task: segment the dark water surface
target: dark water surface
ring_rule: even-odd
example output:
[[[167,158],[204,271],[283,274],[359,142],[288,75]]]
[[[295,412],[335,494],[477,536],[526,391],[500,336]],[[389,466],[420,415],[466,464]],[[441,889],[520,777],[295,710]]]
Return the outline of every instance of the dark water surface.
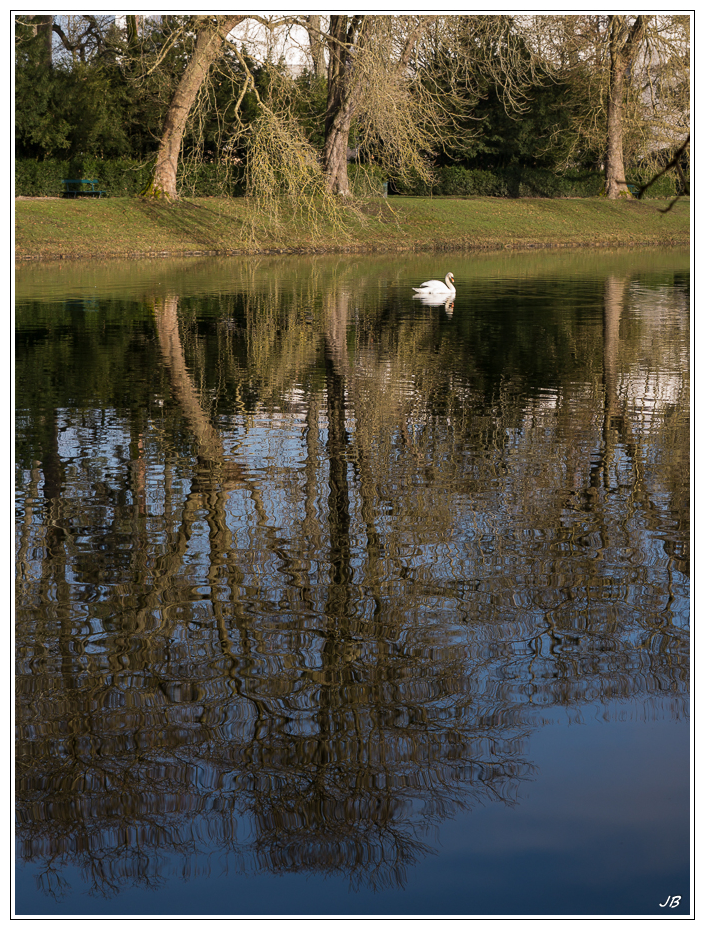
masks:
[[[16,913],[21,914],[301,915],[306,914],[631,914],[685,916],[690,910],[689,659],[689,256],[679,251],[165,260],[19,267],[16,288]],[[459,288],[454,304],[429,305],[412,299],[411,285],[451,270]]]

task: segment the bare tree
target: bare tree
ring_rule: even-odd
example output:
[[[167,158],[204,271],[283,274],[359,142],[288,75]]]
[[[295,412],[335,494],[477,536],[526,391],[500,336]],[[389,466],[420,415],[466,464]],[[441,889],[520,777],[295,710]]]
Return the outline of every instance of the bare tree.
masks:
[[[398,175],[414,171],[423,175],[429,172],[423,154],[433,141],[428,131],[429,97],[424,99],[417,93],[418,87],[411,64],[413,53],[424,31],[433,20],[432,16],[358,16],[331,15],[328,36],[328,95],[325,122],[324,170],[328,189],[337,194],[346,195],[350,193],[347,169],[348,151],[353,120],[358,120],[359,147],[369,155],[374,147],[383,164]]]
[[[531,90],[551,72],[574,82],[586,104],[575,108],[578,136],[596,138],[602,133],[600,145],[607,165],[607,196],[629,196],[625,173],[625,138],[633,139],[636,111],[676,112],[675,91],[683,92],[676,71],[685,65],[681,47],[662,29],[663,17],[648,16],[512,17],[507,15],[446,17],[430,15],[377,16],[353,14],[269,16],[224,14],[195,16],[175,27],[165,49],[187,34],[196,41],[167,111],[153,178],[144,194],[176,198],[176,176],[185,129],[197,103],[205,105],[206,95],[201,93],[208,75],[227,50],[232,61],[233,104],[221,130],[231,138],[222,151],[236,153],[247,168],[247,192],[271,206],[282,193],[293,203],[311,205],[323,195],[350,196],[348,162],[352,156],[380,166],[388,176],[405,179],[411,176],[430,182],[432,158],[459,125],[459,116],[472,117],[472,106],[489,83],[499,90],[508,111],[520,112],[527,104]],[[299,115],[300,89],[293,77],[274,60],[271,51],[298,30],[305,39],[317,77],[326,69],[327,93],[322,152],[307,137]],[[256,64],[270,73],[267,80],[259,83],[251,66],[252,47],[246,55],[231,33],[245,19],[266,36],[267,53]],[[247,91],[257,100],[255,115],[245,123],[239,115]],[[642,119],[642,151],[647,148],[648,123]],[[159,67],[166,52],[160,52],[154,67]],[[664,78],[673,61],[678,66]],[[587,75],[585,89],[579,80]]]
[[[567,102],[572,114],[573,134],[551,139],[550,146],[562,148],[566,166],[586,151],[597,153],[606,170],[606,193],[609,198],[629,197],[625,167],[651,164],[656,171],[661,152],[677,150],[689,134],[689,17],[681,15],[663,16],[588,15],[584,16],[543,17],[544,52],[554,68],[556,77],[566,83],[570,92]]]
[[[41,14],[24,18],[16,17],[17,23],[29,28],[30,34],[39,38],[41,49],[41,62],[48,71],[54,66],[55,57],[59,61],[68,54],[73,61],[85,63],[97,54],[104,52],[109,45],[111,33],[114,28],[114,17],[105,15],[96,15],[90,14],[57,16],[52,14]],[[54,36],[58,37],[60,43],[54,44]]]
[[[153,181],[144,193],[172,198],[176,197],[176,169],[185,128],[210,68],[226,51],[237,62],[236,101],[224,129],[231,136],[223,151],[244,153],[248,193],[265,202],[270,211],[277,195],[284,194],[293,203],[306,204],[310,216],[313,202],[325,201],[328,216],[333,208],[325,195],[350,196],[348,162],[353,152],[360,160],[380,166],[388,176],[404,179],[412,177],[431,183],[433,151],[443,147],[459,113],[465,113],[477,96],[477,75],[486,75],[501,86],[507,107],[519,111],[525,102],[527,88],[539,80],[538,57],[523,34],[527,27],[511,17],[439,17],[431,15],[372,16],[360,14],[350,15],[252,16],[198,16],[188,27],[196,33],[196,44],[167,113]],[[316,75],[326,69],[327,87],[323,150],[319,152],[306,136],[297,111],[301,91],[292,76],[273,59],[271,49],[298,30],[307,40]],[[238,32],[247,39],[248,55],[229,32],[246,19],[261,35]],[[240,117],[241,102],[248,90],[257,101],[256,115],[245,124]],[[268,71],[268,80],[258,83],[251,67],[252,55],[259,55],[258,66]]]
[[[152,179],[142,194],[155,197],[177,198],[177,171],[184,133],[188,119],[202,85],[211,67],[221,54],[226,37],[246,17],[232,14],[223,16],[197,16],[193,24],[196,37],[194,49],[173,96],[166,115]]]
[[[623,116],[625,91],[624,86],[627,71],[632,64],[643,40],[647,23],[651,17],[639,15],[630,24],[624,15],[610,15],[608,19],[609,53],[609,94],[607,104],[606,190],[606,194],[609,199],[615,199],[625,194],[629,196],[624,163]]]

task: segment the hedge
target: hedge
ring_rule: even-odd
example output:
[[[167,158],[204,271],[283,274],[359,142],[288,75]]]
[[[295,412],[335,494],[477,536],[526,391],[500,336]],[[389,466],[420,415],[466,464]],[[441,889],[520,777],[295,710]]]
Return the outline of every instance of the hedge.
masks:
[[[432,188],[422,184],[393,182],[393,189],[405,195],[418,196],[570,197],[593,197],[604,192],[604,176],[599,172],[558,174],[547,170],[524,168],[498,169],[494,171],[456,167],[438,168]],[[86,157],[71,160],[49,159],[42,161],[19,159],[15,161],[15,196],[60,196],[63,192],[62,178],[89,178],[98,180],[100,189],[113,196],[138,195],[148,182],[152,165],[128,159],[102,159]],[[178,182],[179,192],[187,196],[237,196],[245,193],[241,169],[230,173],[219,163],[185,164],[181,169]],[[352,191],[357,195],[383,194],[386,176],[377,166],[349,165],[349,175]],[[645,193],[645,197],[673,197],[677,192],[675,178],[670,174],[662,177]],[[633,184],[645,183],[651,175],[647,171],[641,176],[636,172],[627,179]]]
[[[570,172],[559,174],[548,170],[517,167],[493,170],[469,169],[451,166],[438,169],[432,188],[422,184],[395,184],[400,193],[413,196],[475,196],[556,198],[561,197],[595,197],[604,192],[604,175],[599,172]],[[661,178],[645,193],[645,197],[672,197],[676,192],[675,182],[671,174]],[[642,184],[649,178],[636,175],[628,177],[629,183]]]
[[[64,190],[61,179],[98,179],[100,189],[113,196],[137,195],[146,187],[151,174],[151,164],[129,159],[102,159],[87,157],[71,160],[49,159],[42,161],[19,159],[15,161],[15,196],[61,196]],[[177,179],[179,192],[187,196],[200,196],[237,195],[243,192],[241,173],[228,175],[223,165],[206,163],[193,166],[186,164]]]
[[[61,196],[64,188],[61,182],[64,178],[98,179],[100,189],[113,196],[138,195],[149,182],[151,165],[128,159],[116,159],[106,160],[87,157],[73,160],[48,159],[43,161],[19,159],[15,163],[15,196]],[[187,162],[181,166],[178,179],[179,192],[187,196],[238,196],[244,194],[244,180],[241,168],[229,173],[221,164],[210,163],[192,164]],[[379,167],[350,164],[349,179],[353,192],[359,196],[382,195],[385,189],[386,176]]]

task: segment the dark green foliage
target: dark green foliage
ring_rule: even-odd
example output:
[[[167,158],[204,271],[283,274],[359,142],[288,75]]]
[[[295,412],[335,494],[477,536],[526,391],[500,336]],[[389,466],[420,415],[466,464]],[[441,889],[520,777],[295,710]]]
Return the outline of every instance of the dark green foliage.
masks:
[[[181,195],[197,197],[222,196],[242,196],[245,192],[244,169],[238,167],[229,170],[223,163],[211,162],[193,162],[182,165],[177,180],[177,187]]]
[[[122,159],[104,160],[89,156],[82,156],[72,159],[58,159],[48,158],[41,161],[19,158],[15,160],[15,196],[61,196],[65,190],[61,182],[64,178],[79,179],[83,178],[100,180],[100,189],[115,196],[137,194],[149,177],[149,165],[132,159]]]
[[[16,24],[15,79],[15,194],[27,196],[59,196],[63,191],[61,178],[97,178],[101,189],[114,196],[138,194],[148,183],[167,108],[190,51],[194,36],[188,28],[164,51],[176,17],[146,20],[139,43],[132,43],[113,25],[96,53],[84,60],[66,55],[49,65],[41,38],[31,36],[31,27]],[[457,125],[434,156],[437,172],[433,187],[396,181],[397,192],[416,195],[522,197],[597,197],[603,186],[603,176],[593,170],[604,154],[577,144],[569,119],[580,92],[580,85],[549,83],[533,88],[523,113],[507,113],[500,84],[478,78],[478,85],[467,89],[467,112],[455,114]],[[240,195],[244,190],[242,166],[247,154],[241,143],[230,142],[236,120],[247,127],[258,115],[260,107],[251,89],[243,96],[238,114],[234,111],[243,86],[242,65],[230,49],[212,70],[185,133],[179,175],[180,193],[192,196]],[[242,49],[262,100],[266,99],[275,82],[312,146],[323,149],[327,90],[326,80],[306,72],[293,82],[279,69],[261,67]],[[380,193],[387,178],[377,169],[369,165],[350,167],[352,190],[359,195]],[[672,171],[646,191],[646,197],[668,197],[686,190]],[[652,167],[629,171],[628,181],[640,186],[658,170]],[[138,65],[137,55],[147,62],[159,60],[159,67],[145,69]],[[572,164],[573,172],[558,173],[560,164]],[[355,126],[349,144],[354,145]]]
[[[436,182],[431,190],[420,185],[400,188],[400,193],[423,196],[431,194],[438,196],[485,196],[508,197],[584,197],[597,196],[604,183],[603,175],[596,172],[574,172],[563,175],[544,169],[525,168],[518,166],[494,170],[470,169],[446,166],[439,169],[436,174]]]
[[[89,156],[108,158],[145,156],[154,152],[163,121],[165,106],[153,83],[133,81],[131,60],[122,47],[118,31],[114,29],[104,51],[85,62],[66,55],[56,58],[53,67],[48,67],[40,40],[18,26],[16,37],[15,64],[15,152],[17,157],[43,159],[65,155],[70,158]]]
[[[14,165],[15,177],[15,196],[60,196],[63,191],[62,178],[72,178],[73,176],[70,172],[70,163],[68,159],[50,158],[41,161],[30,159],[15,159]]]
[[[677,177],[671,172],[657,179],[644,193],[644,198],[669,198],[683,192],[678,190]],[[649,182],[656,172],[651,165],[640,170],[635,170],[629,173],[628,179],[629,183],[640,186]]]
[[[604,185],[604,176],[598,172],[571,172],[560,174],[543,169],[522,168],[518,166],[494,171],[446,166],[437,170],[437,179],[432,189],[420,184],[403,185],[398,180],[395,186],[398,193],[414,196],[591,197],[600,195]],[[138,195],[148,181],[151,168],[148,160],[123,159],[100,159],[89,155],[70,159],[15,159],[15,196],[60,196],[63,192],[62,178],[88,178],[100,180],[100,189],[113,196]],[[187,162],[182,165],[179,177],[179,190],[185,196],[240,196],[244,194],[244,173],[241,168],[229,169],[219,162]],[[354,193],[360,196],[382,194],[387,177],[380,168],[367,165],[351,165],[349,169],[350,182]],[[659,179],[644,195],[648,198],[674,196],[677,192],[675,178],[670,174]],[[653,168],[630,174],[629,181],[637,186],[647,182],[653,175]]]
[[[597,197],[604,191],[604,176],[602,172],[578,171],[559,173],[543,169],[523,167],[516,165],[504,169],[488,170],[446,166],[438,169],[436,173],[436,181],[431,189],[421,184],[403,186],[398,181],[396,187],[399,193],[414,196],[448,196],[541,197],[546,198],[569,197]],[[644,194],[644,198],[665,198],[674,196],[677,192],[675,177],[670,173],[657,180]],[[638,186],[647,182],[653,175],[653,169],[631,172],[628,181]]]
[[[322,150],[325,142],[324,124],[327,105],[327,83],[325,79],[316,77],[310,72],[306,72],[297,79],[297,89],[300,95],[297,110],[297,115],[303,126],[309,142],[318,148]]]
[[[61,196],[65,190],[61,182],[65,178],[82,178],[98,180],[100,189],[113,196],[138,195],[150,178],[151,166],[148,160],[140,161],[133,159],[102,159],[91,156],[80,156],[73,159],[47,159],[40,161],[29,159],[15,159],[15,196]],[[180,192],[186,196],[237,196],[245,192],[241,169],[227,170],[223,165],[215,163],[195,163],[185,165],[179,177]]]
[[[20,36],[17,40],[15,68],[15,145],[18,154],[37,157],[53,156],[69,149],[72,127],[62,104],[67,92],[66,74],[62,70],[46,69],[43,58],[44,49],[39,38],[24,38]]]
[[[49,69],[42,55],[42,48],[37,38],[28,38],[17,42],[15,65],[15,143],[17,156],[40,158],[55,157],[64,153],[71,157],[82,153],[112,157],[129,155],[134,146],[129,132],[133,122],[130,88],[121,69],[108,59],[93,61],[89,63],[62,61]]]
[[[567,132],[567,115],[564,104],[565,88],[553,82],[533,89],[522,113],[507,112],[499,88],[495,85],[485,88],[484,95],[472,105],[472,118],[465,122],[457,139],[452,136],[438,160],[439,165],[459,165],[463,167],[495,170],[518,166],[530,168],[553,168],[556,164],[555,145],[551,145],[551,139]],[[585,163],[584,168],[592,167],[593,161]]]

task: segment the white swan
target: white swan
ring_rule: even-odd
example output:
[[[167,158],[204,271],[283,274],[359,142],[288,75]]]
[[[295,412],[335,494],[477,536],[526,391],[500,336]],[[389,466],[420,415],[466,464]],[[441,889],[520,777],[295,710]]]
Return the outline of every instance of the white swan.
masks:
[[[412,288],[419,294],[425,296],[425,295],[436,294],[450,296],[455,295],[456,291],[454,284],[454,278],[453,274],[449,272],[445,278],[445,282],[438,280],[430,280],[422,283],[420,287]]]

